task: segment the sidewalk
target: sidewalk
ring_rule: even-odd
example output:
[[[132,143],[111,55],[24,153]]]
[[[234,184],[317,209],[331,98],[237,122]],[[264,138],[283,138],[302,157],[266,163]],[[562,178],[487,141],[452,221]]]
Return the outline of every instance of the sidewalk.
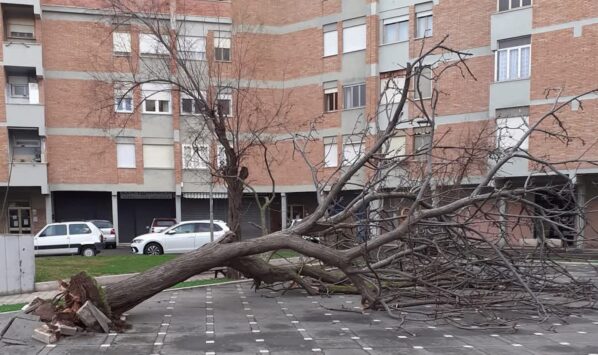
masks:
[[[23,294],[0,296],[0,305],[8,305],[13,304],[28,303],[37,297],[45,299],[52,299],[58,292],[58,282],[42,282],[40,283],[36,283],[36,292]],[[118,282],[137,275],[137,273],[131,273],[133,274],[111,275],[96,277],[96,279],[100,285],[104,286]],[[298,262],[301,257],[294,257],[287,259],[274,259],[270,261],[271,264],[279,266]],[[207,271],[203,273],[192,277],[185,281],[205,280],[214,279],[214,271]]]

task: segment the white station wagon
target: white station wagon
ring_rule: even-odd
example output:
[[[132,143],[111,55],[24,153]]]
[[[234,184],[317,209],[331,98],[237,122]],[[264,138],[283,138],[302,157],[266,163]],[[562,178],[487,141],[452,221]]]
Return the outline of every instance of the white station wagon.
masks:
[[[198,220],[196,221],[186,221],[175,225],[157,233],[151,233],[138,236],[131,242],[131,251],[135,254],[158,255],[166,253],[183,253],[197,249],[210,242],[210,220]],[[213,226],[214,236],[214,240],[221,238],[229,229],[225,222],[218,220],[214,220]]]
[[[34,247],[36,255],[80,254],[88,257],[95,256],[103,247],[103,236],[101,232],[93,223],[87,222],[67,222],[63,223],[54,223],[46,225],[34,238]]]

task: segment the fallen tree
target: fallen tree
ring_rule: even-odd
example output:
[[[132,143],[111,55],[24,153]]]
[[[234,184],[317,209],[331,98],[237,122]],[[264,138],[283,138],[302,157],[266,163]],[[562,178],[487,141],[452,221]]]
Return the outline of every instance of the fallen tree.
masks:
[[[360,294],[363,308],[381,309],[403,320],[395,311],[407,311],[412,307],[432,304],[442,309],[436,316],[462,310],[479,313],[500,326],[505,324],[495,313],[505,309],[544,318],[569,313],[574,307],[593,308],[598,292],[591,282],[578,279],[552,257],[561,249],[552,247],[552,240],[558,241],[561,247],[573,246],[583,232],[584,206],[577,198],[574,179],[562,172],[569,166],[596,164],[583,156],[567,161],[554,161],[542,153],[535,155],[524,146],[533,134],[564,146],[575,140],[559,116],[562,109],[573,103],[581,105],[581,97],[598,92],[593,90],[565,99],[556,91],[550,91],[554,106],[530,122],[520,119],[515,138],[491,120],[463,132],[441,131],[435,117],[444,94],[438,90],[446,73],[457,73],[465,86],[476,80],[465,59],[470,55],[448,47],[445,39],[433,45],[424,42],[418,57],[388,79],[375,113],[363,118],[367,127],[355,130],[352,137],[359,147],[356,158],[329,174],[320,174],[325,162],[311,160],[306,145],[318,138],[315,129],[305,136],[290,132],[296,152],[310,168],[318,201],[316,210],[292,228],[270,233],[252,240],[239,240],[240,202],[250,174],[243,164],[249,150],[243,137],[250,137],[253,147],[267,147],[267,126],[248,132],[230,131],[230,122],[204,94],[206,80],[199,78],[205,71],[190,68],[168,43],[181,43],[172,32],[171,23],[158,14],[140,14],[133,1],[111,0],[115,19],[133,19],[145,30],[149,30],[168,50],[163,71],[144,72],[143,80],[129,82],[131,87],[157,82],[168,83],[199,103],[200,117],[206,120],[208,130],[224,148],[228,160],[223,167],[210,167],[213,177],[224,180],[228,188],[233,231],[222,239],[124,281],[107,286],[104,291],[105,310],[113,319],[163,290],[214,267],[227,266],[254,280],[255,287],[278,283],[298,285],[313,295],[343,292]],[[308,258],[311,263],[281,267],[270,265],[260,254],[288,248]],[[405,128],[419,139],[417,149],[400,151],[390,143]],[[515,162],[524,162],[532,173],[519,179],[510,179],[505,169]],[[431,99],[421,101],[423,82],[434,83]],[[534,244],[522,249],[524,239],[533,237]]]

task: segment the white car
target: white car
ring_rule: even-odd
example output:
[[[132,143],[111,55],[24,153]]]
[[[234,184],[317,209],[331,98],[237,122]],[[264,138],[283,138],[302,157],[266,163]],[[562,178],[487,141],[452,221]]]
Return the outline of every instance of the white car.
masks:
[[[105,220],[91,220],[87,222],[93,223],[102,233],[104,237],[104,241],[106,249],[110,248],[115,249],[117,246],[116,239],[116,232],[113,226],[112,222]]]
[[[80,254],[88,257],[95,256],[103,247],[103,236],[101,232],[93,223],[87,222],[67,222],[63,223],[54,223],[46,225],[34,238],[34,249],[36,255]]]
[[[131,242],[131,251],[135,254],[158,255],[166,253],[185,253],[197,249],[210,242],[210,220],[198,220],[196,221],[186,221],[175,225],[161,232],[145,234],[137,237]],[[214,240],[221,238],[229,229],[225,222],[218,220],[214,220],[213,228],[214,234]]]

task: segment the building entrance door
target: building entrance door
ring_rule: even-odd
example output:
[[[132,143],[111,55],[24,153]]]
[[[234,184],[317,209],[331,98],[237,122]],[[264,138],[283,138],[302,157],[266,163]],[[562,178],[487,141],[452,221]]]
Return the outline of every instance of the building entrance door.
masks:
[[[31,234],[32,231],[31,226],[31,207],[8,207],[8,212],[9,234]]]

